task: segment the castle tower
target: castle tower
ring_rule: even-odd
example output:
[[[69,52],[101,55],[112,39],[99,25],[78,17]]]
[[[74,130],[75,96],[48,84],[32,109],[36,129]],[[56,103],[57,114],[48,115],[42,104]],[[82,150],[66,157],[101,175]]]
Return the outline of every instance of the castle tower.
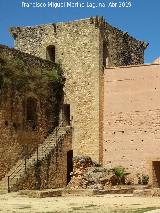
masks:
[[[66,23],[60,23],[43,25],[32,27],[21,27],[11,28],[11,32],[15,40],[15,48],[32,55],[58,63],[61,63],[63,68],[66,80],[64,90],[64,117],[70,117],[73,128],[73,151],[74,155],[82,154],[91,156],[95,160],[102,163],[103,153],[103,110],[103,73],[104,67],[118,66],[134,64],[143,64],[144,60],[144,50],[148,44],[137,40],[125,33],[111,26],[101,17],[92,18]]]

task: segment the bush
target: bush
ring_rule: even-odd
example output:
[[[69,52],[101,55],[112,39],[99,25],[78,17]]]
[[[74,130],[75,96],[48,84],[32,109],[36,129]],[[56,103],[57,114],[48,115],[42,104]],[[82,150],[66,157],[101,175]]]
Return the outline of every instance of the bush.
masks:
[[[143,185],[147,185],[149,181],[149,176],[147,175],[143,175],[142,173],[142,183]]]
[[[149,176],[147,175],[141,174],[143,175],[137,174],[138,182],[138,184],[145,185],[147,185],[149,181]]]
[[[114,173],[116,176],[118,180],[118,184],[120,184],[124,183],[125,171],[125,170],[122,166],[118,166],[118,167],[113,168]]]

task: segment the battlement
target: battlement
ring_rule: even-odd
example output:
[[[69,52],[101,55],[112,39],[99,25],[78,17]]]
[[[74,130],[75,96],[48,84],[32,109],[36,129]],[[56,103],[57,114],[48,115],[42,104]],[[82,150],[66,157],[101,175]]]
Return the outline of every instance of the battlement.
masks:
[[[41,31],[42,34],[44,30],[48,28],[48,29],[52,28],[56,34],[56,32],[59,29],[57,28],[61,28],[78,27],[92,25],[104,31],[108,29],[109,30],[113,32],[111,33],[119,33],[123,36],[128,39],[131,39],[139,43],[140,47],[141,45],[145,48],[144,49],[148,46],[148,43],[138,40],[128,34],[128,32],[124,32],[117,28],[112,26],[106,22],[106,20],[102,17],[104,16],[95,16],[97,17],[92,17],[84,19],[76,20],[68,22],[62,22],[45,24],[32,26],[18,27],[11,27],[10,30],[11,34],[15,40],[21,33],[33,33],[36,31]]]
[[[48,29],[52,29],[50,28],[54,29],[55,34],[57,29],[58,30],[60,28],[65,28],[63,29],[67,28],[72,27],[70,26],[77,27],[86,26],[96,23],[95,18],[88,18],[84,19],[76,20],[69,22],[62,22],[52,23],[37,25],[33,26],[17,27],[11,27],[10,30],[11,34],[15,40],[21,33],[33,32],[36,30],[37,31],[42,31]]]
[[[91,40],[91,48],[93,45],[93,37],[95,38],[99,52],[101,60],[101,67],[112,66],[122,66],[134,64],[144,64],[144,51],[148,45],[148,43],[138,40],[131,36],[126,32],[124,32],[114,27],[107,23],[103,17],[96,16],[85,19],[78,20],[70,22],[51,23],[42,25],[21,27],[12,27],[10,31],[12,35],[15,40],[15,48],[27,53],[46,59],[47,55],[46,50],[48,46],[54,46],[55,51],[54,55],[56,55],[55,60],[56,62],[64,60],[62,58],[66,49],[70,50],[77,47],[78,49],[73,51],[75,52],[79,51],[87,40]],[[88,50],[85,48],[84,52]],[[77,45],[82,45],[78,47]]]

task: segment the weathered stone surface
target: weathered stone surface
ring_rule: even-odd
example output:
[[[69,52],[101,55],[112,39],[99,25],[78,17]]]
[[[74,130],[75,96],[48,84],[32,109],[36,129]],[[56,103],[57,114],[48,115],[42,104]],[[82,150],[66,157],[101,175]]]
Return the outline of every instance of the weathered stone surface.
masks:
[[[34,198],[38,198],[53,197],[57,197],[62,196],[62,194],[63,188],[57,188],[59,189],[55,189],[39,190],[22,190],[17,194],[23,195],[27,195],[29,197]]]
[[[160,188],[153,188],[152,191],[152,196],[155,196],[160,197]]]
[[[148,196],[152,197],[150,196],[155,197],[160,197],[160,188],[150,188],[152,189],[147,189],[135,190],[133,191],[133,195],[136,196],[143,197],[148,197]]]
[[[29,69],[35,68],[39,70],[40,69],[41,71],[46,70],[44,71],[48,70],[47,71],[51,70],[56,67],[56,64],[52,62],[33,55],[27,54],[29,53],[22,52],[16,49],[12,48],[10,48],[4,45],[0,45],[0,55],[6,57],[12,61],[14,62],[15,59],[15,61],[17,60],[21,61],[26,65],[24,66],[31,68]]]
[[[113,172],[113,171],[107,168],[104,168],[92,161],[90,157],[86,156],[78,156],[73,159],[73,169],[72,178],[70,182],[67,187],[67,189],[75,190],[76,189],[88,189],[101,190],[111,188],[112,185],[116,185],[118,182],[118,181]]]
[[[57,105],[56,97],[56,93],[52,89],[49,81],[46,76],[49,72],[55,68],[55,65],[52,63],[44,60],[19,51],[14,49],[11,49],[5,46],[0,46],[0,65],[1,77],[7,76],[4,83],[1,80],[0,97],[0,154],[1,158],[0,163],[0,180],[4,177],[7,172],[15,165],[17,161],[24,158],[25,153],[27,156],[35,151],[36,147],[48,136],[49,132],[53,130],[57,122],[58,117],[58,113],[56,109]],[[27,111],[30,107],[27,108],[27,102],[29,98],[35,99],[36,105],[36,125],[34,129],[27,117]],[[24,69],[28,76],[26,77],[24,82],[17,81],[20,79],[19,75],[22,74],[22,81],[23,79],[22,69]]]
[[[136,196],[143,197],[152,196],[152,190],[150,189],[146,189],[144,190],[135,190],[133,191],[133,195]]]
[[[99,189],[64,189],[62,193],[62,196],[92,196],[97,195],[112,194],[131,194],[133,193],[133,189],[131,188],[125,188],[124,186],[124,188],[103,190]]]
[[[137,40],[125,33],[111,26],[101,17],[92,18],[68,23],[61,23],[44,25],[32,27],[19,27],[10,29],[15,40],[16,50],[0,45],[0,53],[7,57],[10,61],[20,60],[25,64],[31,74],[33,69],[43,74],[57,67],[55,62],[62,64],[64,75],[66,79],[64,89],[64,97],[63,104],[70,104],[70,118],[73,129],[72,146],[74,156],[83,154],[91,157],[95,160],[104,164],[119,165],[124,166],[132,175],[128,179],[128,183],[133,183],[137,181],[137,173],[148,174],[148,168],[145,161],[150,160],[150,165],[153,160],[153,157],[158,156],[159,151],[159,125],[157,121],[159,117],[159,109],[157,106],[157,100],[159,100],[159,69],[158,65],[146,66],[134,66],[137,64],[143,64],[144,60],[144,50],[148,44]],[[6,93],[5,107],[0,112],[0,132],[2,136],[0,140],[2,157],[0,178],[7,172],[20,157],[20,153],[23,153],[22,144],[29,144],[30,150],[33,146],[34,150],[38,144],[43,142],[45,138],[55,125],[55,117],[59,116],[59,111],[61,110],[60,117],[64,117],[63,106],[55,106],[56,99],[50,100],[50,96],[55,92],[49,90],[41,81],[39,85],[36,84],[36,76],[32,78],[33,88],[20,96],[18,90],[16,94],[17,98],[16,102],[12,106],[12,93]],[[115,177],[112,173],[108,173],[109,169],[96,166],[89,157],[84,158],[75,160],[75,168],[71,185],[74,188],[84,188],[103,189],[116,182]],[[22,132],[16,132],[13,122],[14,121],[22,126],[25,120],[23,104],[28,96],[33,95],[39,100],[38,105],[38,132],[25,131],[25,137]],[[45,60],[48,54],[47,49],[52,44],[55,48],[55,61],[53,62]],[[27,187],[33,187],[33,168],[31,168]],[[38,95],[40,89],[46,91],[45,98]],[[120,66],[135,65],[131,66],[112,69],[110,67]],[[45,182],[47,177],[43,177],[43,186],[46,187]],[[48,161],[44,161],[43,169],[46,168]],[[63,158],[62,168],[66,165]],[[52,111],[58,108],[58,114]],[[24,188],[24,181],[20,187]],[[52,171],[54,177],[56,172]],[[109,68],[104,71],[104,67]],[[58,187],[62,187],[61,182]],[[58,183],[54,184],[57,188]]]
[[[16,49],[46,59],[46,48],[50,45],[55,45],[55,61],[62,63],[66,80],[64,90],[65,94],[64,99],[64,103],[70,104],[71,108],[71,113],[72,125],[74,129],[73,146],[74,152],[74,156],[84,154],[92,157],[94,160],[102,162],[102,151],[103,147],[102,142],[102,130],[100,130],[102,126],[102,115],[100,112],[102,109],[102,94],[103,88],[102,84],[103,72],[103,67],[108,59],[108,66],[116,66],[132,64],[141,64],[144,62],[144,58],[143,54],[145,47],[144,43],[135,39],[127,34],[111,26],[101,17],[93,17],[95,18],[81,20],[67,23],[57,23],[31,27],[19,27],[10,29],[15,40]]]
[[[46,152],[45,158],[44,156],[43,159],[40,155],[39,158],[39,162],[35,161],[33,165],[30,165],[27,169],[26,174],[23,174],[23,176],[19,178],[19,179],[16,184],[12,185],[13,186],[9,189],[12,191],[25,190],[29,189],[32,190],[37,189],[41,190],[46,189],[53,189],[66,187],[67,183],[67,152],[71,150],[72,148],[72,135],[70,131],[69,133],[65,134],[61,142],[58,142],[56,147],[50,150],[50,152]],[[41,193],[43,194],[39,196],[44,196],[42,195],[46,193]]]

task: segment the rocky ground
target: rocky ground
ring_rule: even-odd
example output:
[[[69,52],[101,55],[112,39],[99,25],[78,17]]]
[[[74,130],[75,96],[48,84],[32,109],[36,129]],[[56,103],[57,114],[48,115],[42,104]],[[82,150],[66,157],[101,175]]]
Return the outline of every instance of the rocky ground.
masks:
[[[97,189],[101,190],[110,188],[113,186],[118,184],[118,180],[113,170],[113,169],[105,167],[100,166],[89,157],[87,156],[75,156],[73,160],[73,167],[72,178],[70,182],[67,187],[67,188],[72,189]]]
[[[140,213],[147,212],[160,213],[160,199],[157,197],[145,197],[147,198],[134,197],[131,195],[106,195],[87,197],[88,196],[82,197],[75,196],[69,197],[60,197],[38,198],[30,198],[26,196],[19,195],[18,193],[11,193],[9,194],[4,194],[0,195],[0,212],[5,213],[127,213]]]

